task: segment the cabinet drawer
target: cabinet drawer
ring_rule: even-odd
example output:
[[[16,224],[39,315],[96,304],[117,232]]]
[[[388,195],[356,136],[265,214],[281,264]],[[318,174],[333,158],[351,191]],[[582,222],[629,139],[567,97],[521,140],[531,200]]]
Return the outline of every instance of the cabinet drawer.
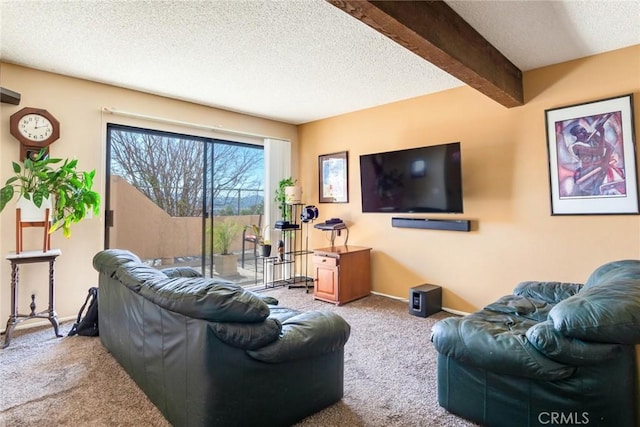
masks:
[[[337,258],[335,258],[324,256],[314,255],[313,259],[313,263],[316,265],[321,266],[334,267],[338,265],[339,263]]]

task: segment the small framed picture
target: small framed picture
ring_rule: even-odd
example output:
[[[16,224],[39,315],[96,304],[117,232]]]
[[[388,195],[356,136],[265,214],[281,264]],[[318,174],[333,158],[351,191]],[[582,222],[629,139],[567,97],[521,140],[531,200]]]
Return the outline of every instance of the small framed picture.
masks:
[[[624,96],[546,110],[547,141],[552,215],[580,215],[639,214],[637,172],[633,117],[633,94]]]
[[[348,192],[348,151],[343,152],[321,155],[320,154],[318,162],[319,172],[319,203],[346,203],[349,201]]]

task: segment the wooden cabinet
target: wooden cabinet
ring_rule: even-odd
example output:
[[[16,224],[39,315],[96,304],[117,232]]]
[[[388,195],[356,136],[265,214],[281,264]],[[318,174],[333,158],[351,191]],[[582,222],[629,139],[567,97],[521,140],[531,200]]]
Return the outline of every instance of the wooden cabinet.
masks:
[[[313,250],[313,261],[315,272],[315,281],[314,294],[315,298],[340,305],[368,295],[370,294],[371,287],[370,254],[371,248],[355,246],[337,246]]]

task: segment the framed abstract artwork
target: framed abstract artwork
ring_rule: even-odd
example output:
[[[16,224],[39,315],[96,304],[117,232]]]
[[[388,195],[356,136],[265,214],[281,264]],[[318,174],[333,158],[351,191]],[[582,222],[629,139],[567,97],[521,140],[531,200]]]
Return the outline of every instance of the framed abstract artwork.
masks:
[[[637,167],[634,135],[633,94],[547,110],[545,111],[552,215],[582,215],[639,214]]]
[[[319,156],[318,164],[319,170],[319,203],[346,203],[349,201],[348,192],[348,151],[329,154]]]

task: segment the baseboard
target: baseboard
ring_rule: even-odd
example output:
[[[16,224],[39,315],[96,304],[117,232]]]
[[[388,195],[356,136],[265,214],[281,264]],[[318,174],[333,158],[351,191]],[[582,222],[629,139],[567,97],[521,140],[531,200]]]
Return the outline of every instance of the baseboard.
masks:
[[[409,303],[408,299],[382,293],[378,292],[371,291],[371,295],[372,294],[385,297],[404,302]],[[446,307],[442,307],[441,310],[449,313],[461,316],[464,316],[470,314],[470,313],[465,312],[448,308]]]
[[[19,330],[28,329],[45,326],[52,326],[50,321],[46,319],[40,319],[35,322],[21,323],[17,325],[14,329],[14,331]],[[60,323],[71,320],[76,320],[78,316],[69,316],[65,317],[58,317],[59,324]],[[0,334],[6,334],[6,325],[4,329],[0,329]]]
[[[389,298],[396,300],[403,301],[408,303],[408,299],[382,293],[373,291],[371,291],[371,295],[372,294]]]
[[[465,316],[470,314],[470,313],[445,307],[442,307],[442,311],[461,316]]]

